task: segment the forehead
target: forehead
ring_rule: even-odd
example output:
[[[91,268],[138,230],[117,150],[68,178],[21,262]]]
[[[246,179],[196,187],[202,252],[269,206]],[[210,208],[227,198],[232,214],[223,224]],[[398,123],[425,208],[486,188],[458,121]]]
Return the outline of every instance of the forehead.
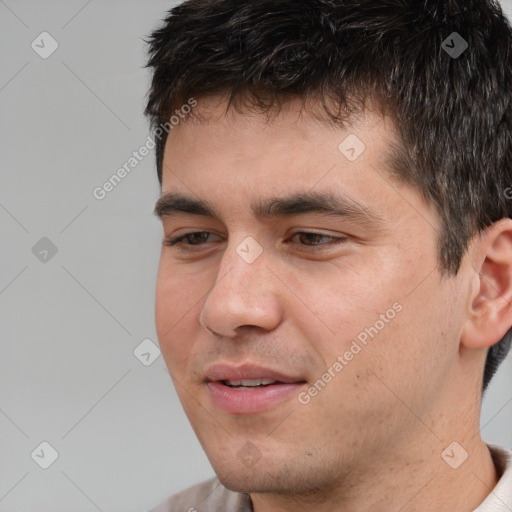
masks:
[[[263,166],[274,168],[274,179],[286,174],[286,169],[292,170],[296,178],[301,171],[323,165],[326,159],[331,159],[331,165],[344,165],[351,162],[350,167],[357,168],[355,161],[360,157],[368,163],[377,164],[390,173],[395,172],[391,160],[393,153],[391,149],[397,145],[393,121],[381,111],[367,109],[356,113],[349,118],[337,123],[327,116],[325,109],[319,101],[311,100],[305,103],[298,99],[290,100],[284,103],[279,111],[259,112],[249,107],[232,106],[228,108],[227,99],[221,96],[198,99],[193,110],[171,129],[166,141],[163,162],[163,176],[165,181],[165,171],[179,166],[183,169],[190,162],[203,164],[210,169],[218,162],[223,166],[235,165],[240,169],[250,167],[254,171]],[[286,166],[279,168],[280,163]]]
[[[272,211],[282,213],[288,208],[292,211],[298,211],[297,200],[306,195],[317,195],[316,202],[330,194],[332,201],[325,201],[332,205],[337,197],[342,197],[345,211],[357,204],[361,213],[384,211],[404,202],[403,183],[395,179],[392,158],[397,142],[393,121],[381,113],[367,110],[352,118],[341,127],[322,118],[317,104],[305,110],[300,102],[288,102],[277,115],[270,116],[252,111],[226,110],[226,103],[218,98],[199,100],[192,116],[181,120],[169,134],[164,152],[162,195],[177,194],[182,196],[179,201],[196,202],[184,208],[207,211],[207,215],[224,210],[235,216],[249,212],[254,216],[266,217]],[[176,201],[172,206],[168,200],[165,207],[157,208],[157,215],[176,209]],[[280,198],[286,199],[277,206],[271,204]],[[412,202],[408,198],[404,203],[410,210]]]

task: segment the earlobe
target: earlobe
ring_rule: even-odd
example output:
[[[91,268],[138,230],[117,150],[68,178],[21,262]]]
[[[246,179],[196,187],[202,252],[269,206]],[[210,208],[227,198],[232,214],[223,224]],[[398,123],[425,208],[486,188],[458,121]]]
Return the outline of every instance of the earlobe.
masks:
[[[475,241],[474,250],[475,257],[473,263],[474,277],[468,314],[461,338],[461,343],[468,348],[486,348],[498,342],[512,326],[512,219],[502,219],[485,230]]]

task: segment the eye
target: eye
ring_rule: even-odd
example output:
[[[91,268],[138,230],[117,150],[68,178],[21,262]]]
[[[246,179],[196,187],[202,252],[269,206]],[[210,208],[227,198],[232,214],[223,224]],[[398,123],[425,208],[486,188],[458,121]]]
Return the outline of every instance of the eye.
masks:
[[[180,250],[185,245],[191,245],[193,246],[198,245],[202,245],[203,243],[212,233],[204,231],[200,232],[194,232],[190,233],[177,237],[164,238],[163,243],[167,246],[179,246]],[[199,243],[190,243],[184,244],[184,240],[189,242],[192,240]],[[202,236],[196,236],[200,234]]]
[[[303,242],[308,240],[314,243],[308,244],[310,243],[300,244],[310,247],[321,245],[328,245],[325,243],[320,243],[321,239],[322,240],[328,239],[334,241],[342,242],[346,240],[346,237],[335,237],[327,235],[321,233],[307,232],[296,232],[291,238],[295,237],[299,234],[299,239]]]
[[[209,232],[203,231],[200,232],[193,232],[177,237],[164,238],[163,243],[167,246],[175,246],[181,250],[193,250],[186,246],[200,246],[205,244],[211,235],[216,236]],[[336,244],[347,241],[347,237],[336,237],[320,233],[310,232],[297,232],[290,237],[290,240],[297,236],[300,240],[299,244],[308,247],[324,246],[329,244],[329,240]],[[322,243],[322,241],[327,240],[327,243]]]

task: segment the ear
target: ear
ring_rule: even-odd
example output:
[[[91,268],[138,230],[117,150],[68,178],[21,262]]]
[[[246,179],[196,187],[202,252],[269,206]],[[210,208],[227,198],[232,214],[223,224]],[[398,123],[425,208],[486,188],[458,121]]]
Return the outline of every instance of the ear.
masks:
[[[474,281],[469,304],[470,309],[461,336],[461,343],[468,348],[486,348],[498,342],[512,326],[512,219],[504,218],[489,227],[476,238],[472,252],[472,263],[474,274]]]

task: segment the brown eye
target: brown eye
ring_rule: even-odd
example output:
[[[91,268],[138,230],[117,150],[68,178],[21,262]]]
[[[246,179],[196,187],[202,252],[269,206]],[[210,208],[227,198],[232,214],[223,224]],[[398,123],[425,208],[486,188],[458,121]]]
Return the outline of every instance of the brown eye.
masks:
[[[294,234],[291,238],[299,236],[300,244],[312,247],[326,245],[329,243],[322,243],[322,240],[335,241],[342,242],[347,239],[344,237],[335,237],[319,233],[305,232],[299,232]]]
[[[170,238],[165,238],[163,242],[168,246],[182,246],[190,245],[192,246],[203,245],[212,233],[204,231],[200,232],[195,232],[186,234],[178,237]],[[186,241],[187,243],[183,243]]]

